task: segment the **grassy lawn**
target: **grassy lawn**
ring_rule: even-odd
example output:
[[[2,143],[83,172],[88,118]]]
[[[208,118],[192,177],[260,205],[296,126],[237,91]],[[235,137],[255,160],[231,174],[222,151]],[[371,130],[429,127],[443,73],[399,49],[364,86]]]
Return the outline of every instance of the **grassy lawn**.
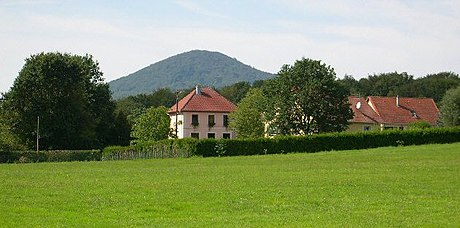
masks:
[[[212,226],[249,227],[282,226],[296,227],[313,226],[364,226],[460,226],[460,143],[455,144],[381,148],[357,151],[327,152],[312,154],[298,154],[240,157],[174,159],[98,162],[51,163],[25,164],[0,164],[0,226],[128,226],[182,226],[193,227]]]

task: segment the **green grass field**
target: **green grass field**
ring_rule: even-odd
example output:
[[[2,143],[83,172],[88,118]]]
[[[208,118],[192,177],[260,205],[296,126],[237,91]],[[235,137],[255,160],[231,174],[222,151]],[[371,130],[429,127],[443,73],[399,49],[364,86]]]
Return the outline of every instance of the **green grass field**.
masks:
[[[376,226],[460,226],[460,143],[455,144],[381,148],[368,150],[242,157],[200,158],[123,161],[21,164],[0,164],[0,226],[12,227],[37,226],[184,226],[190,227],[215,226],[245,227],[286,226],[290,227],[323,226],[371,227]]]

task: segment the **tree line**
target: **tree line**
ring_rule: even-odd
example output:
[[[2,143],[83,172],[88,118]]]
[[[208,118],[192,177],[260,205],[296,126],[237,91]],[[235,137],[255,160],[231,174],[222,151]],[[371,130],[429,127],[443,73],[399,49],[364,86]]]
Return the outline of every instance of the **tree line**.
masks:
[[[0,149],[34,149],[37,138],[41,149],[85,149],[100,148],[110,145],[127,145],[134,139],[145,141],[167,138],[170,133],[167,109],[194,89],[185,89],[180,92],[165,88],[156,90],[149,94],[131,96],[114,101],[107,85],[104,81],[97,61],[89,55],[82,56],[59,53],[39,53],[28,58],[15,81],[11,90],[2,95],[0,102]],[[458,125],[460,113],[460,79],[457,73],[443,72],[415,79],[411,74],[397,72],[376,74],[357,80],[347,74],[342,80],[337,78],[332,67],[320,61],[302,58],[291,65],[285,64],[274,78],[252,83],[242,82],[216,89],[225,97],[239,106],[230,116],[232,121],[229,125],[237,131],[239,137],[259,137],[265,135],[292,135],[342,131],[347,128],[347,121],[353,117],[347,99],[348,95],[365,96],[371,95],[378,96],[431,97],[440,105],[444,124],[449,125]],[[266,129],[265,123],[270,123]]]

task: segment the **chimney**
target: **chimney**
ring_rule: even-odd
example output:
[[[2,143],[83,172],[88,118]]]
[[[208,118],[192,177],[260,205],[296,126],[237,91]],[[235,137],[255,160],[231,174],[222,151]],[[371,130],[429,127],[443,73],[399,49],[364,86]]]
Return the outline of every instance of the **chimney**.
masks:
[[[399,101],[399,95],[397,95],[396,98],[396,107],[399,107],[400,106]]]
[[[196,96],[197,95],[201,95],[201,88],[197,85],[196,84],[195,91]]]

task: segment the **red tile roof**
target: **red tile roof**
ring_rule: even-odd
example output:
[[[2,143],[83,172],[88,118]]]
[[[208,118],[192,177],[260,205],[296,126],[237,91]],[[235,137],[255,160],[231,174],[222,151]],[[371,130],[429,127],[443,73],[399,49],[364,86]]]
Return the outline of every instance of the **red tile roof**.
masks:
[[[352,110],[354,114],[353,118],[350,122],[371,123],[379,123],[383,122],[382,118],[377,114],[367,102],[365,98],[359,97],[350,96],[348,98],[351,105]],[[356,107],[359,101],[360,105],[359,109]]]
[[[385,123],[407,124],[419,120],[423,120],[427,121],[433,125],[436,125],[439,113],[439,110],[436,105],[433,99],[429,98],[407,98],[399,97],[399,107],[396,103],[397,97],[384,97],[370,96],[367,101],[372,105],[373,105],[376,111],[383,120],[384,124]]]
[[[350,122],[373,123],[396,124],[407,124],[416,121],[423,120],[427,121],[433,125],[436,125],[439,113],[439,111],[433,99],[429,98],[407,98],[399,97],[399,107],[396,103],[397,97],[387,97],[369,96],[367,99],[355,97],[349,97],[349,101],[352,106],[354,117]],[[360,102],[361,106],[359,110],[355,107],[358,102]]]
[[[180,112],[221,112],[228,113],[233,111],[236,107],[235,105],[217,92],[211,88],[206,87],[200,89],[201,93],[198,95],[196,94],[196,90],[191,91],[188,95],[178,102],[178,107]],[[170,113],[176,113],[176,103],[167,111]]]

